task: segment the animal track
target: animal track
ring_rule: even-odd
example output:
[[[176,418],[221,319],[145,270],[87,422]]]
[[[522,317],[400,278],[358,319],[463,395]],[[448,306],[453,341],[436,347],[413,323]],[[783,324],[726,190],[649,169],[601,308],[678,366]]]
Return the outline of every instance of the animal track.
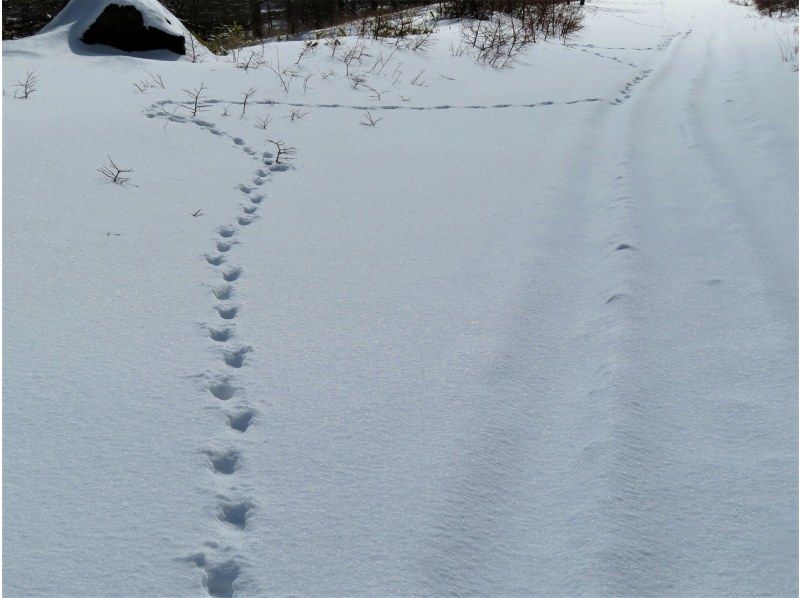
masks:
[[[231,306],[221,305],[216,307],[216,309],[220,317],[225,320],[232,320],[237,316],[239,309],[237,306]]]
[[[234,560],[227,560],[214,563],[210,563],[205,554],[201,553],[191,557],[188,559],[203,570],[203,584],[210,596],[214,598],[232,598],[234,591],[234,585],[240,574],[240,566]]]
[[[229,383],[227,379],[208,383],[208,391],[216,398],[222,401],[230,400],[235,395],[235,388]]]
[[[224,355],[224,362],[229,366],[236,369],[241,368],[244,364],[245,359],[248,353],[252,352],[252,348],[248,346],[244,346],[237,349],[226,351]]]
[[[255,412],[251,410],[246,410],[236,414],[227,414],[229,426],[236,431],[243,433],[247,431],[255,415]]]
[[[209,458],[213,471],[216,473],[227,475],[232,475],[236,470],[239,462],[240,456],[239,452],[233,449],[221,451],[210,450],[205,452]]]
[[[226,328],[209,328],[209,335],[211,339],[217,342],[225,342],[231,339],[233,335],[233,330],[230,328]]]
[[[241,501],[243,502],[223,504],[219,514],[219,519],[224,522],[232,525],[241,530],[245,529],[249,514],[253,507],[251,503],[247,501]]]
[[[222,274],[223,278],[226,282],[232,282],[238,279],[242,272],[241,268],[235,267],[224,270]]]
[[[277,163],[272,152],[257,153],[242,140],[217,127],[214,123],[196,118],[192,119],[166,112],[166,105],[178,105],[168,100],[155,103],[146,113],[147,118],[163,117],[175,122],[192,122],[202,129],[227,139],[257,162],[262,162],[250,181],[237,185],[237,190],[249,198],[249,202],[240,203],[240,209],[233,223],[221,226],[216,230],[217,236],[213,241],[217,252],[203,255],[208,264],[217,267],[224,282],[210,286],[213,296],[219,303],[214,308],[222,320],[206,327],[209,338],[218,343],[227,343],[240,331],[225,323],[238,317],[240,306],[231,304],[235,293],[233,282],[239,279],[243,271],[241,267],[230,265],[226,254],[239,242],[231,239],[243,231],[238,227],[247,227],[256,221],[259,207],[267,198],[264,193],[256,191],[270,180],[271,172],[290,170],[291,166]],[[208,541],[203,544],[210,549],[211,553],[201,552],[187,559],[202,570],[204,588],[211,597],[232,598],[241,574],[241,562],[231,557],[231,547],[222,547],[216,542]],[[243,497],[239,500],[222,497],[217,515],[220,522],[239,530],[245,530],[254,508],[253,502]],[[242,452],[236,447],[207,449],[203,451],[213,472],[220,476],[236,476],[242,465]],[[208,376],[204,385],[212,397],[222,402],[230,401],[241,391],[234,383],[233,376]],[[241,433],[247,432],[258,413],[255,409],[239,404],[224,410],[229,429]],[[251,346],[238,344],[233,347],[221,344],[219,348],[225,365],[235,370],[243,367],[249,353],[254,350]],[[214,99],[204,102],[208,106],[222,101]],[[451,106],[439,106],[444,110]]]
[[[233,287],[230,285],[226,285],[222,286],[214,287],[212,291],[215,297],[219,300],[227,300],[231,298],[233,293]]]
[[[631,245],[624,243],[622,243],[615,248],[616,251],[630,250],[634,249]]]

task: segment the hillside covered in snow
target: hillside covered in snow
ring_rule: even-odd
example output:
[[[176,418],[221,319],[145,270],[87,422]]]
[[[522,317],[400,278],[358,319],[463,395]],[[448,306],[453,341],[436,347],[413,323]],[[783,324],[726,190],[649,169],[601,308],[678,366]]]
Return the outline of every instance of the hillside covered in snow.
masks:
[[[796,595],[797,581],[798,75],[791,62],[797,19],[767,19],[750,8],[718,0],[586,0],[581,28],[566,36],[542,34],[504,62],[478,49],[481,26],[419,10],[403,39],[360,35],[357,25],[213,56],[154,0],[120,0],[142,11],[142,24],[187,39],[185,57],[167,50],[130,53],[80,41],[108,3],[75,0],[39,35],[3,43],[3,338],[3,591],[8,596],[489,596]]]

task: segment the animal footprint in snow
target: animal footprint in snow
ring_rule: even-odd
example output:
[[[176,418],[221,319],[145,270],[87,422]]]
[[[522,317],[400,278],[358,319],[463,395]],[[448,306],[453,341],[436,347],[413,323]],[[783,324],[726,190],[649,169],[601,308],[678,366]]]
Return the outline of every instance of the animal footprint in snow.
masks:
[[[229,366],[235,368],[241,368],[244,364],[245,359],[248,354],[252,352],[252,348],[248,346],[244,346],[234,350],[229,350],[224,353],[224,362]]]
[[[223,401],[231,400],[235,393],[235,388],[229,383],[227,379],[223,380],[215,381],[210,382],[207,387],[210,393],[216,398]]]
[[[237,218],[237,222],[242,226],[246,226],[251,224],[253,221],[253,219],[248,217],[241,216]]]
[[[248,207],[243,207],[243,212],[248,215],[250,215],[254,214],[257,210],[257,206],[252,206]]]
[[[203,583],[209,595],[216,598],[229,598],[233,596],[234,590],[234,585],[241,572],[240,567],[235,561],[230,560],[215,562],[209,562],[205,554],[201,553],[188,559],[202,569],[203,573]]]
[[[233,287],[230,285],[221,285],[223,286],[213,287],[212,292],[218,300],[225,300],[230,299],[233,293]]]
[[[235,318],[238,313],[238,307],[234,306],[221,305],[216,307],[217,310],[221,318],[225,320],[231,320]]]
[[[227,227],[221,227],[218,229],[218,233],[221,237],[225,238],[229,238],[233,236],[234,235],[236,231],[231,227],[225,226]]]
[[[221,255],[216,256],[212,256],[206,255],[205,258],[208,263],[212,265],[217,266],[221,265],[225,260],[225,257]]]
[[[222,275],[223,279],[227,282],[232,282],[238,279],[242,272],[241,268],[236,267],[228,268],[222,271]]]
[[[242,530],[245,529],[248,517],[253,507],[251,503],[247,501],[224,504],[220,508],[219,519],[224,522],[232,525]]]
[[[229,426],[236,431],[243,433],[247,431],[256,413],[252,410],[246,410],[242,412],[234,414],[227,414]]]
[[[218,328],[211,327],[213,328],[209,328],[209,335],[211,339],[217,342],[225,342],[229,340],[233,335],[233,329],[224,327]]]
[[[213,471],[220,474],[229,475],[233,474],[237,468],[240,456],[237,450],[230,449],[230,450],[217,451],[211,450],[205,451],[205,453],[209,458]]]

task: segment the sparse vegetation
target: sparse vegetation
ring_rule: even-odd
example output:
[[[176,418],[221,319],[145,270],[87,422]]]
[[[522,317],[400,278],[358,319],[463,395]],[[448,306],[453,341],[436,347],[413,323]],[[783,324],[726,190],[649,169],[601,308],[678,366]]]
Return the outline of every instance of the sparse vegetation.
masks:
[[[248,103],[250,99],[254,96],[256,92],[256,88],[251,88],[242,93],[243,98],[242,103],[242,112],[241,117],[245,116]]]
[[[381,117],[375,118],[370,112],[366,112],[360,124],[367,127],[375,127],[379,122],[384,119]]]
[[[37,87],[39,79],[36,71],[28,71],[24,79],[19,79],[13,87],[17,90],[13,93],[15,98],[25,99],[29,99],[30,96],[37,91]]]
[[[267,141],[275,146],[276,152],[274,159],[274,163],[277,165],[284,165],[293,160],[296,155],[296,148],[292,147],[280,140],[274,140],[268,139]]]
[[[753,0],[753,5],[761,12],[770,16],[776,16],[793,15],[797,14],[798,8],[798,0]]]
[[[463,20],[460,44],[451,46],[452,56],[472,55],[480,62],[496,68],[504,68],[512,65],[517,55],[530,44],[553,37],[564,39],[582,28],[583,12],[580,6],[566,1],[538,0],[509,0],[496,2],[472,0],[453,0],[441,4],[442,15]]]
[[[112,183],[121,185],[130,180],[126,175],[135,171],[129,168],[125,169],[118,167],[110,156],[107,156],[109,163],[108,165],[104,165],[97,170],[112,182]]]
[[[798,0],[728,0],[734,5],[752,7],[759,11],[764,16],[779,19],[783,19],[787,17],[797,17],[798,11]],[[798,43],[799,28],[796,24],[792,29],[781,32],[776,28],[774,33],[782,61],[789,64],[794,71],[798,71],[800,65],[798,55],[800,47]]]
[[[201,103],[204,98],[203,93],[206,89],[203,83],[199,88],[189,89],[182,90],[189,96],[189,103],[182,106],[191,112],[191,117],[196,117],[198,113],[203,110]]]
[[[266,130],[269,126],[271,124],[272,120],[271,116],[268,114],[263,117],[256,117],[256,128],[263,129],[261,130]]]

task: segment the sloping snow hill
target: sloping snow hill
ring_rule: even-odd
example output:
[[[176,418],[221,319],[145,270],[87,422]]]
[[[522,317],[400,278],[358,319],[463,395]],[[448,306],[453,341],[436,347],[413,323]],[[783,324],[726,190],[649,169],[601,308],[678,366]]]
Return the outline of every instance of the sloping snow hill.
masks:
[[[775,37],[790,34],[796,23],[764,20],[749,9],[716,0],[588,1],[584,30],[565,44],[546,40],[527,49],[512,69],[493,70],[458,52],[459,24],[443,24],[426,52],[350,37],[306,51],[299,40],[244,50],[235,57],[192,62],[165,54],[117,55],[76,42],[76,20],[60,17],[40,35],[3,44],[4,175],[4,590],[8,596],[515,595],[788,595],[797,593],[797,74],[782,61]],[[36,92],[21,100],[15,82],[36,71]],[[99,172],[110,159],[124,172],[116,184]],[[196,114],[188,92],[200,90]]]

